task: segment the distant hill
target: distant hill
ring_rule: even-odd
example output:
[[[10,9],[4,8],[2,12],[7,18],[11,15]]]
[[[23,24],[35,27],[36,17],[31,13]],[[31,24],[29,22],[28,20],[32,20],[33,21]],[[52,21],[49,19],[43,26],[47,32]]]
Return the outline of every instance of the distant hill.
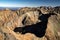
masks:
[[[7,8],[11,10],[16,10],[22,7],[0,7],[0,10]]]

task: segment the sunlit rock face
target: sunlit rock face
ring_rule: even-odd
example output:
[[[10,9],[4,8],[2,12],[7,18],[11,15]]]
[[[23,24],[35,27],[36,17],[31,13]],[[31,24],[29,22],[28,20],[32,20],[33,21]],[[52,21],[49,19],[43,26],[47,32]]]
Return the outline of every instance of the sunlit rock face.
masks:
[[[60,7],[36,7],[36,8],[30,8],[30,7],[21,8],[23,8],[13,11],[7,8],[3,10],[0,10],[0,40],[60,40],[60,31],[59,31],[60,30]],[[42,35],[42,31],[44,33],[44,35],[40,37],[39,37],[40,35]],[[39,33],[39,36],[36,36],[36,34],[38,34]],[[15,30],[15,28],[19,28]],[[36,34],[33,33],[36,33]],[[43,30],[45,30],[43,31]],[[45,27],[46,27],[46,28]],[[31,31],[32,30],[32,31]],[[24,34],[23,33],[24,33]]]

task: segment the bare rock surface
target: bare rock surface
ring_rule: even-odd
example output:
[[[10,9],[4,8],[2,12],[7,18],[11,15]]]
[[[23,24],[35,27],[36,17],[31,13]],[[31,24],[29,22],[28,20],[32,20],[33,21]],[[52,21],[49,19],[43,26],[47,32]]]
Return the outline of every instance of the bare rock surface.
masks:
[[[6,9],[3,10],[0,10],[0,40],[60,40],[60,7],[39,7],[39,8],[29,8],[29,7],[25,7],[25,8],[23,8],[13,11],[12,10],[6,8]],[[14,31],[15,28],[18,28],[18,27],[23,28],[27,26],[27,27],[30,27],[30,25],[34,25],[35,26],[36,24],[40,22],[40,24],[42,26],[42,28],[39,27],[41,30],[38,31],[44,30],[44,29],[41,29],[45,27],[44,25],[46,25],[45,33],[44,36],[41,37],[38,37],[34,33],[27,32],[28,33],[22,34],[22,30],[23,30],[24,33],[27,29],[26,30],[25,29],[24,30],[23,29],[20,29],[17,32]],[[38,32],[37,31],[33,31],[38,34]],[[47,23],[44,23],[45,21],[47,21]],[[39,17],[42,17],[39,19]],[[57,9],[59,9],[58,11]],[[52,15],[50,15],[51,13]],[[41,24],[41,22],[43,23]],[[32,26],[33,28],[35,28]],[[41,33],[40,35],[42,35]],[[47,19],[45,20],[45,19]],[[50,15],[50,16],[49,15]],[[43,22],[42,21],[43,21]],[[37,27],[37,26],[36,26]],[[21,31],[21,32],[20,32]]]

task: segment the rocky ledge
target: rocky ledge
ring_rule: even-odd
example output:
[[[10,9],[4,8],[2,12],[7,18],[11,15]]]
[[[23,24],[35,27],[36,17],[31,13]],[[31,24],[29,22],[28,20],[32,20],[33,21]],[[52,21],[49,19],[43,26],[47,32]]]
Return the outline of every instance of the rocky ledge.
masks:
[[[7,8],[2,10],[0,10],[0,40],[60,40],[60,7],[59,6],[57,7],[48,7],[43,6],[39,7],[35,7],[37,8],[33,7],[34,8],[26,7],[16,10],[11,10]]]

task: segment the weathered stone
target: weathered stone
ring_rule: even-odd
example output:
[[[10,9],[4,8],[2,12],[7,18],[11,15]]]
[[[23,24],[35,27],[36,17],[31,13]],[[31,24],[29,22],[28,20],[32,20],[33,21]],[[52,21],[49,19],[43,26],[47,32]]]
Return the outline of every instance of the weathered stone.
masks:
[[[15,11],[9,10],[10,9],[0,10],[0,40],[60,40],[60,31],[59,31],[60,30],[60,14],[59,14],[60,12],[57,13],[57,12],[55,12],[56,11],[56,8],[55,9],[50,7],[47,8],[47,7],[42,7],[42,8],[28,8],[29,7],[22,8],[18,10],[15,10]],[[41,20],[39,20],[39,18],[42,15],[53,13],[57,15],[52,15],[48,18],[47,29],[46,29],[46,32],[45,35],[43,37],[38,37],[31,33],[22,34],[18,32],[15,32],[13,31],[16,27],[24,27],[24,26],[31,25],[41,22]],[[57,10],[58,12],[59,10]],[[44,18],[43,20],[45,20]],[[59,8],[58,8],[59,9]],[[43,27],[44,27],[44,26]]]

